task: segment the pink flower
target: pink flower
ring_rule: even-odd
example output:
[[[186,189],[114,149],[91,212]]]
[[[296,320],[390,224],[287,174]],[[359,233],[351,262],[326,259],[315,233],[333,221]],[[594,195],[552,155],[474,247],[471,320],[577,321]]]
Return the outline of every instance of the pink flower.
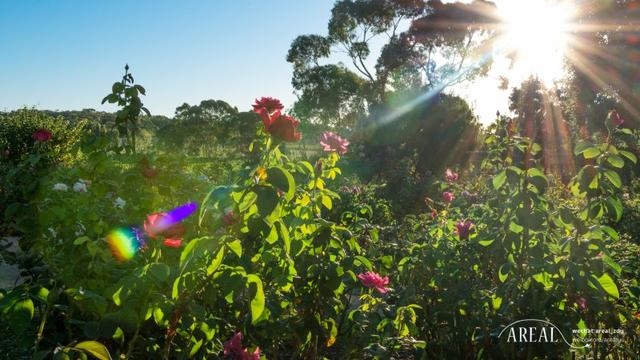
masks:
[[[383,279],[379,274],[374,272],[370,271],[365,273],[359,274],[357,277],[365,287],[374,288],[379,292],[383,294],[387,292],[390,288],[384,287],[389,284],[389,278],[385,276]]]
[[[465,221],[459,221],[456,225],[456,232],[460,238],[461,239],[468,239],[473,230],[474,225],[471,221],[467,220],[463,220]]]
[[[255,112],[258,112],[259,109],[264,108],[266,109],[268,113],[272,113],[277,110],[281,110],[285,108],[279,100],[272,97],[261,97],[260,99],[256,99],[254,105],[252,105]]]
[[[332,132],[324,132],[321,137],[320,144],[323,148],[323,151],[328,152],[337,152],[341,155],[347,154],[347,149],[349,145],[349,141],[343,138]]]
[[[579,297],[576,299],[576,303],[581,311],[585,311],[587,308],[587,300],[583,297]]]
[[[455,198],[455,196],[450,192],[446,191],[442,193],[443,201],[447,203],[448,203],[452,202]]]
[[[438,215],[437,211],[436,210],[432,210],[431,213],[431,217],[433,220],[437,219]]]
[[[258,348],[257,346],[253,353],[249,353],[249,351],[245,349],[243,350],[242,355],[242,360],[260,360],[260,355],[261,355],[259,346]]]
[[[32,137],[35,141],[40,142],[44,142],[49,141],[52,137],[52,136],[51,132],[46,129],[41,128],[41,129],[36,130],[32,135]]]
[[[241,332],[237,332],[232,338],[225,342],[223,346],[224,348],[224,357],[231,357],[236,359],[239,355],[241,359],[242,349],[242,340],[243,336]]]
[[[450,182],[454,182],[458,180],[459,176],[460,175],[449,168],[447,168],[445,172],[445,177],[446,181]]]
[[[609,120],[612,126],[617,127],[623,125],[625,121],[619,114],[616,110],[611,110],[608,115]]]
[[[260,360],[260,348],[258,347],[251,353],[245,348],[244,350],[242,347],[242,340],[243,336],[241,332],[237,332],[231,339],[224,343],[224,356],[229,357],[234,360]]]

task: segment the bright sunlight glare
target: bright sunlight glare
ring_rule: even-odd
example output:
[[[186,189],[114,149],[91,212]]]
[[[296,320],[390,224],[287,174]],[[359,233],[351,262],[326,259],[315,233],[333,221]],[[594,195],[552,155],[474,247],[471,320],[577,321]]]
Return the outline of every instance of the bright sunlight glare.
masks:
[[[498,9],[504,22],[504,36],[499,40],[498,47],[515,59],[512,65],[512,80],[522,81],[531,75],[536,76],[547,85],[551,85],[554,81],[560,79],[564,73],[564,57],[568,45],[571,21],[575,10],[566,2],[547,0],[509,0],[501,3]]]

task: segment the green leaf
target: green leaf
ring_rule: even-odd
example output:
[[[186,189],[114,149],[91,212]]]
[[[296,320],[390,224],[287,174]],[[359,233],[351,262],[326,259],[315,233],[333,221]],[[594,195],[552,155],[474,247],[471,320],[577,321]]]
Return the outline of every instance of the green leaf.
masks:
[[[201,347],[203,343],[203,339],[201,339],[199,340],[193,344],[193,346],[189,354],[189,358],[192,358],[198,351]]]
[[[623,168],[624,166],[624,161],[621,156],[615,155],[611,155],[607,158],[607,162],[613,166],[614,167],[619,168]]]
[[[272,167],[267,170],[267,181],[275,187],[285,192],[284,196],[286,201],[292,200],[295,193],[295,182],[293,177],[290,172],[281,167]]]
[[[16,333],[20,334],[27,329],[31,322],[33,318],[34,314],[34,305],[31,299],[27,298],[15,302],[11,308],[9,313],[8,322],[11,327]]]
[[[543,285],[546,291],[552,288],[553,284],[550,274],[546,272],[542,272],[542,273],[535,274],[532,276],[534,280]]]
[[[499,173],[493,178],[492,183],[495,190],[499,190],[504,184],[506,181],[506,171],[503,170],[503,171]]]
[[[263,289],[262,282],[258,276],[250,273],[247,277],[247,283],[250,287],[250,284],[255,284],[255,292],[251,300],[251,311],[252,323],[255,324],[261,316],[264,311],[265,305],[265,299]]]
[[[623,205],[619,198],[614,197],[610,197],[606,199],[607,208],[608,212],[612,214],[613,214],[613,220],[618,221],[622,218],[623,212]]]
[[[358,265],[358,263],[362,265],[369,271],[373,270],[372,269],[372,265],[370,261],[365,257],[360,255],[356,256],[355,255],[354,264],[357,265]]]
[[[151,277],[157,284],[161,284],[169,278],[170,273],[170,269],[168,265],[163,263],[153,263],[149,265],[148,271]]]
[[[616,188],[620,189],[622,185],[622,181],[618,173],[612,170],[607,170],[603,173]]]
[[[333,209],[332,208],[332,200],[329,196],[323,195],[321,197],[321,202],[323,206],[329,210]]]
[[[582,154],[585,159],[589,159],[594,158],[600,155],[601,154],[601,150],[597,147],[590,147],[581,152],[583,153]]]
[[[614,260],[610,257],[606,255],[603,255],[602,260],[608,267],[612,269],[614,273],[618,276],[620,276],[622,270],[620,265]]]
[[[232,252],[236,254],[239,257],[243,256],[242,255],[242,245],[240,240],[234,240],[234,241],[226,243],[226,244]]]
[[[209,265],[207,268],[207,275],[210,275],[217,271],[223,260],[225,252],[225,248],[223,246],[218,252],[213,260]]]
[[[595,277],[595,275],[592,275],[592,278],[594,278],[605,292],[616,299],[619,298],[619,291],[616,284],[615,283],[611,277],[606,273],[603,274],[603,275],[599,277]]]
[[[83,236],[79,237],[73,241],[73,245],[80,245],[90,240],[90,238],[86,236]]]
[[[88,353],[100,360],[110,360],[112,359],[106,347],[102,344],[96,341],[84,341],[77,344],[72,348],[83,351]]]
[[[492,303],[493,309],[497,311],[498,310],[500,309],[502,302],[503,298],[495,295],[495,293],[492,297]]]
[[[499,274],[498,272],[500,282],[502,282],[504,283],[508,277],[510,269],[511,269],[511,263],[504,263],[499,269]]]
[[[636,155],[628,151],[622,150],[619,153],[628,159],[635,164],[638,162]]]
[[[478,243],[482,246],[487,247],[485,246],[490,246],[495,240],[496,239],[492,239],[490,240],[479,240]]]

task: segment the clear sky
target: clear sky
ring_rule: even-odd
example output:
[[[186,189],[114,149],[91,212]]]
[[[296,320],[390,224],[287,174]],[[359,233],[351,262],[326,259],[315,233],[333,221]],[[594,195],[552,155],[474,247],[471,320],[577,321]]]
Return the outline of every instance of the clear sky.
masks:
[[[39,109],[61,110],[91,108],[99,110],[114,110],[99,102],[110,90],[111,84],[121,78],[124,64],[129,63],[136,81],[145,86],[148,91],[144,101],[153,114],[172,115],[176,107],[185,102],[195,104],[204,99],[220,99],[246,110],[254,98],[265,95],[279,97],[289,107],[295,100],[290,83],[293,68],[285,59],[291,41],[298,35],[312,33],[325,34],[334,0],[191,0],[187,1],[147,0],[126,1],[122,0],[97,1],[77,0],[0,0],[0,110],[10,110],[23,106],[33,106]],[[487,98],[487,89],[495,90],[497,79],[488,79],[468,90],[461,90],[481,115],[483,122],[491,121],[497,107],[503,108],[506,103],[498,104],[494,96]]]

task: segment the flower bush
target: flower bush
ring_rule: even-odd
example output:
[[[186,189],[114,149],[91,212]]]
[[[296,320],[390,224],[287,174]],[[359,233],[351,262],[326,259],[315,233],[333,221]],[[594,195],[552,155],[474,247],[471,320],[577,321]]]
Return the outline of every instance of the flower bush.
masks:
[[[377,186],[342,179],[341,156],[349,153],[349,141],[329,131],[317,139],[322,156],[311,162],[290,157],[282,147],[300,141],[299,121],[285,114],[279,100],[266,97],[256,100],[253,109],[259,115],[246,162],[233,181],[212,183],[208,177],[187,175],[187,163],[178,155],[110,155],[108,139],[101,131],[87,132],[77,146],[81,153],[72,166],[59,166],[42,179],[36,198],[39,219],[27,254],[38,265],[29,267],[26,283],[0,294],[0,314],[38,358],[66,358],[90,355],[100,358],[225,358],[229,359],[304,358],[556,358],[567,354],[563,342],[523,349],[501,341],[497,334],[513,320],[532,317],[548,319],[570,335],[573,328],[621,327],[633,335],[638,326],[640,288],[625,240],[612,226],[623,216],[622,180],[618,172],[638,161],[619,136],[628,130],[612,128],[609,137],[599,142],[577,144],[574,155],[585,163],[567,187],[555,183],[542,171],[539,145],[504,131],[490,133],[486,139],[486,157],[476,172],[447,169],[435,175],[429,199],[415,195],[425,212],[395,219],[388,204],[376,197]],[[161,226],[171,208],[196,201],[198,212],[171,226]],[[131,257],[114,257],[113,234],[120,229],[132,236]],[[635,336],[622,343],[602,344],[598,352],[637,351]],[[55,130],[49,138],[36,147],[58,140]]]

